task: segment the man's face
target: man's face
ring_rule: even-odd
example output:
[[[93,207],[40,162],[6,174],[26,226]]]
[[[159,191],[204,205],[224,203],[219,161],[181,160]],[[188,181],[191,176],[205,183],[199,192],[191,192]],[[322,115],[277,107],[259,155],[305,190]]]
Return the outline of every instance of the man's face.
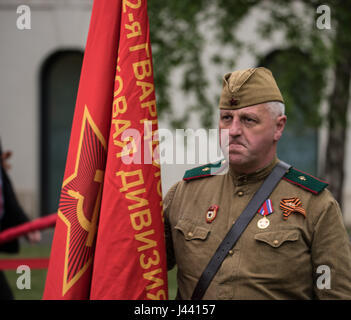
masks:
[[[229,162],[235,171],[242,173],[251,173],[269,164],[273,159],[276,152],[276,145],[282,134],[286,121],[286,116],[280,116],[274,119],[271,113],[264,104],[260,104],[235,110],[228,110],[220,109],[220,115],[219,126],[220,130],[227,129],[229,133],[228,149],[229,153]]]

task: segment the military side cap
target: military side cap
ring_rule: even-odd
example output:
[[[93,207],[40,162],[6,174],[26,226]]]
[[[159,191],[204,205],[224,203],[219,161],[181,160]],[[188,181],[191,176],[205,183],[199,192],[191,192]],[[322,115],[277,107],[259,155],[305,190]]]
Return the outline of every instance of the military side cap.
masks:
[[[257,68],[253,68],[235,71],[231,73],[226,74],[223,79],[223,86],[219,104],[219,108],[224,109],[238,109],[254,105],[272,101],[278,101],[284,103],[283,97],[270,70],[262,67]]]
[[[328,185],[329,184],[313,176],[301,171],[294,168],[290,168],[290,170],[284,175],[283,179],[304,189],[314,194],[318,194],[324,190]]]
[[[227,164],[226,160],[220,160],[220,161],[193,168],[186,171],[183,177],[183,181],[188,181],[203,178],[208,177],[219,174],[221,172],[226,168],[228,167]]]

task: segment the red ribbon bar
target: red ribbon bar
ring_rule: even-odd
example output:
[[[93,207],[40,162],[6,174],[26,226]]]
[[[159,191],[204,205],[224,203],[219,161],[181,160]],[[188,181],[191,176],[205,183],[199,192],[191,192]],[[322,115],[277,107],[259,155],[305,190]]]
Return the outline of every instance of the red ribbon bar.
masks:
[[[12,259],[8,259],[0,260],[0,270],[16,270],[19,266],[24,265],[28,266],[31,269],[45,269],[48,267],[49,259],[47,258],[14,258]]]
[[[55,226],[57,215],[58,214],[54,213],[47,216],[40,218],[38,218],[32,221],[7,229],[0,233],[0,244],[13,240],[28,233],[36,230],[40,230]]]

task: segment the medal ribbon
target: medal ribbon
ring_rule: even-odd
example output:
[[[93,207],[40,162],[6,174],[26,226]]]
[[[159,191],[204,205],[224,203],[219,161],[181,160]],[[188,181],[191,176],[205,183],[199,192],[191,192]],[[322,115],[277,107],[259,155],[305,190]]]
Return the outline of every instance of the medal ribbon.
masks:
[[[306,213],[304,208],[302,208],[302,205],[301,200],[295,197],[294,198],[290,198],[282,199],[280,203],[280,208],[283,212],[283,219],[286,220],[287,220],[290,214],[293,213],[299,213],[306,217]]]
[[[266,216],[270,214],[274,211],[272,203],[270,199],[269,199],[264,202],[264,203],[258,211],[259,214],[265,217]]]

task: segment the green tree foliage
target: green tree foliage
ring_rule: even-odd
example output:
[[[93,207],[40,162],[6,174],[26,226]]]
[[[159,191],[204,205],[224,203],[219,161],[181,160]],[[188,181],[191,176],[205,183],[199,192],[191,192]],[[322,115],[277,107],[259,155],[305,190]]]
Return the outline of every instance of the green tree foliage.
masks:
[[[257,35],[263,40],[272,38],[276,32],[284,33],[284,42],[279,49],[298,48],[302,54],[299,59],[290,59],[282,62],[279,67],[280,79],[279,83],[288,101],[287,105],[288,111],[294,103],[293,99],[296,95],[289,90],[299,79],[294,78],[294,71],[303,69],[304,73],[310,75],[311,81],[316,84],[315,92],[321,93],[325,83],[323,74],[330,62],[330,32],[321,32],[315,27],[316,4],[311,3],[300,8],[296,6],[296,2],[276,1],[205,0],[187,1],[182,0],[163,2],[149,0],[149,10],[151,34],[153,49],[158,106],[161,117],[167,114],[176,125],[185,125],[191,112],[196,112],[201,118],[201,124],[209,128],[212,124],[214,105],[219,102],[213,97],[207,97],[206,90],[209,83],[208,77],[213,75],[206,74],[207,65],[204,65],[202,57],[205,45],[210,40],[218,49],[213,55],[211,61],[214,64],[226,65],[229,71],[234,70],[236,60],[243,51],[249,48],[252,54],[256,52],[255,43],[250,43],[250,38],[236,32],[238,26],[247,17],[251,10],[259,10],[258,16],[262,15],[262,20],[257,25]],[[181,88],[185,94],[195,96],[196,103],[187,107],[186,115],[181,118],[173,114],[171,106],[170,91],[172,83],[172,72],[177,68],[182,69],[182,84]],[[303,108],[308,114],[309,122],[313,125],[320,124],[317,107],[320,101],[314,101],[310,108]],[[212,39],[200,28],[207,24],[212,33]],[[227,48],[233,52],[230,56],[221,53],[221,48]],[[257,53],[257,62],[263,58]]]

